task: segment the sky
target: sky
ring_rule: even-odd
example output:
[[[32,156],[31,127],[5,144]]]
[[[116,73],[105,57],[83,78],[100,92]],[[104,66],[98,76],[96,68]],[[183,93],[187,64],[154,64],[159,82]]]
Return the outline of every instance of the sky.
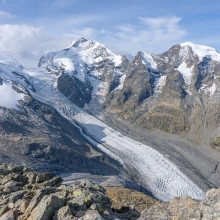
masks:
[[[117,53],[134,56],[138,51],[142,51],[156,54],[164,52],[169,49],[172,45],[188,41],[199,44],[211,46],[220,51],[220,0],[184,0],[180,1],[174,0],[36,0],[0,0],[0,52],[8,52],[24,62],[31,63],[31,60],[37,60],[44,54],[50,51],[55,51],[64,48],[74,41],[82,37],[98,41]]]

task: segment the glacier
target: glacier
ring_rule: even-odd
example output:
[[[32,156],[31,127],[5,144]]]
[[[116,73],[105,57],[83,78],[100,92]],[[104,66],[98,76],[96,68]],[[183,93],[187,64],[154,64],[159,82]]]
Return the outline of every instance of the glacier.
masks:
[[[180,170],[177,166],[166,158],[166,157],[156,150],[150,147],[125,136],[110,127],[84,110],[73,104],[70,100],[60,93],[56,87],[57,75],[49,74],[42,68],[40,69],[28,69],[24,70],[26,78],[33,84],[35,85],[36,93],[32,91],[32,96],[37,99],[52,106],[63,116],[80,129],[81,133],[88,141],[113,158],[117,160],[128,170],[135,176],[136,181],[151,192],[157,198],[161,200],[166,201],[178,196],[188,196],[200,200],[205,198],[205,192],[182,172]]]

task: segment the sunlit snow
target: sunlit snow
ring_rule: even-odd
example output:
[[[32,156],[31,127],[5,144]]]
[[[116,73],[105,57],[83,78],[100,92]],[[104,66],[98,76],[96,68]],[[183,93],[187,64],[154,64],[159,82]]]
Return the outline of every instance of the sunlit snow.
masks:
[[[177,70],[180,72],[183,77],[184,80],[187,85],[190,85],[191,84],[192,76],[192,71],[194,66],[192,66],[189,68],[188,68],[186,63],[184,60],[180,66],[179,66]]]
[[[202,61],[204,57],[210,57],[212,60],[220,62],[220,55],[214,48],[206,46],[195,44],[190,42],[186,42],[181,44],[179,44],[183,47],[190,46],[195,54],[199,57],[200,61]]]
[[[209,87],[205,84],[202,85],[201,90],[202,90],[206,93],[204,94],[209,94],[209,96],[213,96],[217,88],[216,89],[216,84],[214,83],[213,82],[212,86]]]
[[[142,56],[143,64],[144,64],[150,68],[151,69],[156,70],[157,68],[157,64],[153,59],[153,57],[149,54],[144,52],[143,54],[142,52]]]
[[[162,93],[161,92],[163,91],[163,87],[166,85],[166,81],[167,75],[163,75],[165,76],[160,76],[158,79],[157,77],[155,83],[155,87],[154,94]]]

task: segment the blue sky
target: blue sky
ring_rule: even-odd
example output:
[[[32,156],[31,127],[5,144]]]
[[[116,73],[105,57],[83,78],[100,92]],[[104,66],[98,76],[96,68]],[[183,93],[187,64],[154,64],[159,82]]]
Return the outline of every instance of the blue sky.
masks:
[[[61,49],[78,38],[83,37],[96,40],[106,45],[115,51],[121,53],[128,53],[134,55],[140,50],[151,53],[160,53],[165,51],[175,44],[188,41],[200,44],[208,45],[220,50],[220,2],[217,0],[181,0],[183,1],[166,0],[80,0],[0,0],[0,50],[20,55],[24,57],[37,57],[48,51]]]

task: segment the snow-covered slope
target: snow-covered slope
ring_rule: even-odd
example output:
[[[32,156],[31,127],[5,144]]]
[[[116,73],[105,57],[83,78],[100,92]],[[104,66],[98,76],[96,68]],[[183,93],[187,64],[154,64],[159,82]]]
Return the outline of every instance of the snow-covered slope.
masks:
[[[24,76],[23,71],[24,67],[15,59],[10,55],[6,53],[0,53],[0,78],[7,80],[13,81],[13,83],[18,83],[21,85],[25,86],[25,88],[29,89],[34,91],[34,87],[30,84]]]
[[[115,67],[119,67],[122,62],[122,58],[120,55],[116,55],[103,45],[97,42],[92,40],[87,40],[82,38],[72,44],[68,47],[58,52],[50,53],[44,56],[40,59],[39,66],[47,66],[51,71],[64,70],[68,73],[76,77],[83,82],[86,82],[88,75],[88,71],[91,71],[90,75],[97,78],[102,77],[104,73],[97,70],[95,67],[99,66],[100,62],[102,62],[106,60],[111,61]]]
[[[183,48],[181,49],[187,50],[187,47],[190,47],[193,51],[199,58],[200,61],[202,61],[205,57],[210,58],[215,61],[216,61],[220,62],[220,55],[214,48],[207,46],[195,44],[191,42],[184,42],[186,43],[182,43],[179,45]]]
[[[149,54],[145,52],[142,52],[141,54],[142,56],[143,64],[145,64],[148,68],[152,70],[156,70],[157,68],[157,64],[154,60],[152,56],[152,55]]]
[[[23,75],[23,66],[16,60],[13,57],[6,53],[1,53],[0,56],[0,105],[1,107],[18,109],[17,107],[19,104],[19,100],[23,100],[27,92],[25,88],[32,90],[34,89]]]

